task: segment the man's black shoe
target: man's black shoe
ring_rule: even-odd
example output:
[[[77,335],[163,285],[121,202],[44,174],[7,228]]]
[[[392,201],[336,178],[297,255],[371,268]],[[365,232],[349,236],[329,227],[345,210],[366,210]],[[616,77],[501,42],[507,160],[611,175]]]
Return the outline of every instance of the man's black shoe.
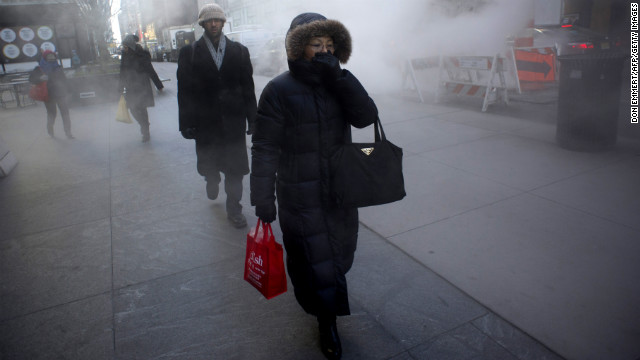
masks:
[[[239,228],[243,228],[247,226],[247,222],[245,217],[243,214],[239,213],[237,214],[229,214],[228,217],[229,221],[233,224],[234,227]]]

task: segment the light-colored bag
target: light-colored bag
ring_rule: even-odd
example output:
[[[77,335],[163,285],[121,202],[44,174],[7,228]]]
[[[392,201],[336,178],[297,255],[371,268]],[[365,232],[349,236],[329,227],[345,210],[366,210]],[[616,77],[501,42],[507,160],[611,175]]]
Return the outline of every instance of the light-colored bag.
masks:
[[[121,95],[116,115],[116,121],[117,121],[130,124],[133,123],[126,105],[126,101],[124,97],[124,95]]]

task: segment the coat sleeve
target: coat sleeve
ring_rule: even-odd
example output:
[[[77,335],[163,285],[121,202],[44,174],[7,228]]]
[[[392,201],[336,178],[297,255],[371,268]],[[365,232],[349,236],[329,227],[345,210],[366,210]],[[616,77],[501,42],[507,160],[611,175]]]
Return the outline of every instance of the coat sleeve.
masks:
[[[283,114],[276,90],[271,82],[265,88],[261,96],[257,112],[255,127],[252,139],[252,145],[251,152],[252,158],[250,180],[250,197],[252,205],[267,205],[275,202],[275,193],[276,175],[279,161],[281,145],[284,138],[284,119]]]
[[[241,69],[241,81],[246,117],[250,128],[253,128],[256,119],[257,107],[253,77],[253,68],[250,59],[250,55],[248,49],[243,45],[241,55],[242,60]]]
[[[118,93],[121,94],[122,94],[124,90],[125,84],[125,71],[123,55],[121,57],[120,70],[119,74]]]
[[[362,128],[372,124],[376,121],[378,114],[377,107],[364,88],[355,76],[347,70],[343,70],[342,76],[337,80],[333,86],[336,96],[342,107],[345,115],[345,119],[352,125],[357,128]]]
[[[196,126],[195,107],[193,103],[192,82],[192,55],[193,51],[192,48],[195,44],[182,47],[179,54],[177,73],[177,84],[178,90],[177,94],[179,111],[179,130],[181,131],[190,128],[195,128]]]
[[[158,90],[164,88],[164,86],[158,76],[151,62],[151,58],[150,53],[146,52],[143,59],[143,68],[144,70],[148,75]]]
[[[43,75],[43,73],[40,67],[38,66],[31,71],[29,78],[29,82],[33,84],[37,84],[43,82],[41,81],[44,81],[39,78]]]

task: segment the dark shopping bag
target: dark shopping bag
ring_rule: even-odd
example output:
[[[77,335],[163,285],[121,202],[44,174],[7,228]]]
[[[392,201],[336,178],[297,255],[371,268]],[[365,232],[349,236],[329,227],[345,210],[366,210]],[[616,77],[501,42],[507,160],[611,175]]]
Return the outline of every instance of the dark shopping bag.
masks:
[[[375,143],[349,143],[341,145],[331,156],[330,160],[331,174],[331,188],[330,193],[333,204],[340,208],[358,208],[389,203],[400,200],[406,196],[402,166],[403,150],[387,140],[379,117],[374,124]]]
[[[29,95],[33,100],[47,102],[49,98],[48,95],[47,81],[43,81],[39,83],[32,85],[29,92]]]
[[[244,276],[244,279],[261,292],[266,299],[270,299],[287,291],[287,283],[284,263],[283,260],[283,248],[281,244],[276,243],[270,223],[264,223],[259,219],[255,228],[250,230],[247,236],[247,241]]]

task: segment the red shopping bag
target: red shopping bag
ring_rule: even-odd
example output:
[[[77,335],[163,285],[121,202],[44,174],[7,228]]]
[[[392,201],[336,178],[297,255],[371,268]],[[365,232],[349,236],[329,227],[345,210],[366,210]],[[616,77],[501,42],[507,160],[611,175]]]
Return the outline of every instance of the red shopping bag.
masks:
[[[287,291],[287,284],[284,264],[283,259],[283,248],[281,244],[276,243],[270,223],[264,223],[259,218],[255,229],[251,229],[247,235],[247,241],[244,276],[244,279],[261,292],[266,299],[270,299]]]
[[[46,102],[48,101],[48,94],[47,81],[43,81],[39,83],[32,85],[29,92],[29,96],[34,100]]]

